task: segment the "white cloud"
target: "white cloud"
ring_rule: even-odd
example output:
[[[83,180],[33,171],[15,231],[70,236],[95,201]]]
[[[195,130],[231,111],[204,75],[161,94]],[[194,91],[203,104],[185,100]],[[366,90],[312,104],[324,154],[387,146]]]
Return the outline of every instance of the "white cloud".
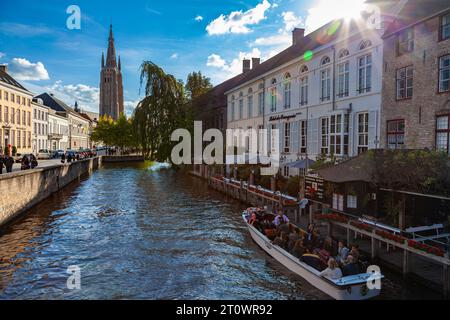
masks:
[[[6,56],[6,54],[2,52],[0,52],[0,59]]]
[[[23,38],[39,36],[57,34],[56,30],[43,25],[30,25],[18,23],[2,22],[0,25],[0,33]]]
[[[215,54],[210,55],[207,60],[207,66],[217,69],[214,75],[218,81],[222,81],[230,78],[242,73],[242,63],[243,59],[261,58],[261,51],[257,48],[253,48],[252,52],[239,52],[239,56],[235,58],[228,62],[219,55]]]
[[[63,82],[59,80],[55,82],[52,86],[46,87],[49,91],[56,94],[60,93],[64,95],[63,101],[69,105],[73,105],[77,101],[80,108],[85,109],[92,111],[98,111],[99,101],[99,88],[93,87],[87,85],[81,84],[72,85],[74,84],[63,85]]]
[[[203,21],[203,17],[200,15],[199,15],[195,17],[195,21],[199,22]]]
[[[345,17],[349,18],[356,17],[365,9],[365,4],[363,3],[367,0],[345,0],[333,1],[325,0],[321,0],[316,2],[315,6],[308,10],[308,15],[305,21],[306,28],[306,32],[310,33],[314,31],[333,20]]]
[[[42,62],[33,63],[23,58],[14,58],[9,65],[9,71],[13,77],[14,77],[18,80],[33,81],[44,80],[48,80],[49,76],[48,72]]]
[[[136,107],[140,101],[138,100],[134,101],[124,101],[124,105],[125,113],[129,118],[132,115]]]
[[[248,33],[252,31],[248,26],[257,24],[266,18],[265,13],[271,6],[268,0],[264,0],[254,8],[253,8],[244,12],[241,10],[232,12],[228,15],[221,15],[210,23],[206,28],[209,35],[218,35],[231,33],[240,34],[244,33]]]
[[[299,17],[297,17],[292,11],[282,12],[284,27],[279,29],[277,34],[270,36],[257,38],[251,45],[258,46],[278,46],[283,49],[291,45],[292,41],[292,37],[291,32],[294,28],[299,27],[303,25],[303,20]]]
[[[175,54],[172,54],[170,58],[171,60],[175,60],[178,59],[179,56],[178,53],[173,53]]]

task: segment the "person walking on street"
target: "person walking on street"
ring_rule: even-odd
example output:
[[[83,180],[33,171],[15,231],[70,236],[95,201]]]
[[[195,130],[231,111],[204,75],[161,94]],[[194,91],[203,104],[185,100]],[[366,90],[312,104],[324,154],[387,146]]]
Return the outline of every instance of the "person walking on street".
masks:
[[[27,155],[24,155],[21,162],[21,170],[26,170],[30,169],[30,160]]]
[[[66,160],[66,154],[64,151],[61,156],[61,163],[63,163],[64,164]]]
[[[37,167],[38,166],[38,162],[36,158],[32,153],[30,157],[31,158],[30,162],[31,166],[31,169],[33,169]]]
[[[4,173],[3,172],[4,162],[4,156],[2,155],[0,155],[0,174]]]
[[[7,172],[7,173],[11,173],[13,168],[14,160],[11,156],[6,156],[4,162]]]

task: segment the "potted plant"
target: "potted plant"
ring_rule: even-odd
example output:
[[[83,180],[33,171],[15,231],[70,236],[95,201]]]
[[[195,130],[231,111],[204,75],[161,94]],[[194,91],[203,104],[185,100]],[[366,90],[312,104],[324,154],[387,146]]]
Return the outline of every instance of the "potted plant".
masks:
[[[13,146],[12,149],[12,155],[13,157],[16,156],[17,152],[17,150],[16,146]]]

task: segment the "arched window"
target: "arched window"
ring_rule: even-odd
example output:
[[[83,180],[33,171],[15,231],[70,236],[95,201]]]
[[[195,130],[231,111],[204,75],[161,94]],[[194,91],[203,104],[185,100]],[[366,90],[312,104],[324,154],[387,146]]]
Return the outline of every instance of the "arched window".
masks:
[[[359,47],[360,50],[363,50],[371,46],[372,46],[372,44],[370,40],[365,40],[363,41],[362,41]]]
[[[252,94],[253,93],[253,89],[251,88],[248,89],[248,94]]]
[[[339,58],[343,58],[347,56],[349,56],[349,51],[347,49],[344,49],[340,50],[340,51],[338,55]]]
[[[239,97],[243,97],[243,92],[242,91],[239,93]]]
[[[331,61],[329,57],[327,56],[326,56],[322,59],[321,64],[321,65],[325,65],[330,63]]]
[[[301,66],[300,71],[300,73],[305,73],[309,71],[308,67],[306,65],[302,65],[304,66]]]
[[[272,86],[273,85],[277,83],[276,77],[275,79],[274,77],[271,81]]]
[[[286,80],[291,78],[291,76],[289,72],[288,72],[284,75],[284,79]]]
[[[259,85],[259,89],[264,89],[264,84],[262,81]]]

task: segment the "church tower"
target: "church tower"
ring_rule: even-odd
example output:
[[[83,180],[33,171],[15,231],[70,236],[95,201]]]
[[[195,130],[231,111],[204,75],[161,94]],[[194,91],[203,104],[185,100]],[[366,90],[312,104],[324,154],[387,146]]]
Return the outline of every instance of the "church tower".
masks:
[[[100,80],[100,101],[99,110],[100,116],[108,115],[115,119],[117,119],[121,113],[124,113],[123,82],[122,84],[121,64],[120,57],[117,64],[116,57],[115,46],[113,33],[111,24],[110,29],[108,42],[108,49],[106,59],[106,64],[105,61],[104,54],[102,53]]]

